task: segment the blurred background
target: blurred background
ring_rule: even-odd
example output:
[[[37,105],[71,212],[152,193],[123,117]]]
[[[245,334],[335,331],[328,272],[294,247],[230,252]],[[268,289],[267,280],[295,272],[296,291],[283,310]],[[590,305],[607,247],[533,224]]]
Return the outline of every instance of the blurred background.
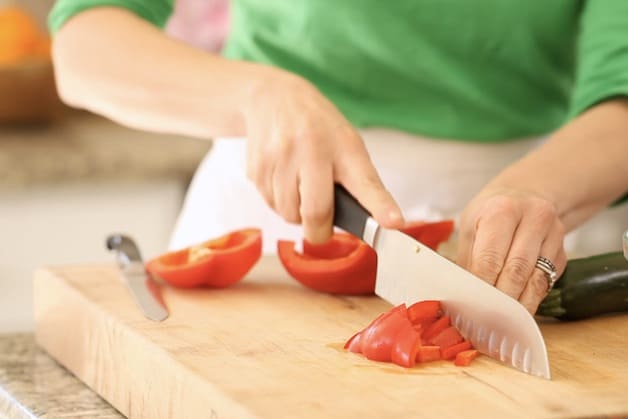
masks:
[[[54,0],[0,1],[0,332],[29,330],[33,327],[32,308],[32,278],[36,268],[52,265],[95,262],[113,263],[113,256],[105,248],[105,237],[111,232],[124,232],[135,238],[145,259],[165,251],[174,223],[193,172],[210,147],[210,142],[168,135],[157,135],[131,130],[89,113],[70,109],[61,104],[56,94],[49,52],[50,42],[45,26],[45,20]],[[222,38],[210,34],[194,32],[191,26],[172,19],[172,34],[211,49],[220,48]],[[178,19],[198,18],[198,14],[187,14]]]

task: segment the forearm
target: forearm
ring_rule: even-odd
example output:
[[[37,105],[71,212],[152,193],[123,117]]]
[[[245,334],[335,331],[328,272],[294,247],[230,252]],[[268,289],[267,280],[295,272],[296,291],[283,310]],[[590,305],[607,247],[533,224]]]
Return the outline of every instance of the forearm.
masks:
[[[550,137],[547,142],[518,162],[509,167],[491,183],[496,186],[516,186],[542,196],[555,204],[560,218],[568,231],[576,227],[620,197],[628,191],[628,100],[615,100],[598,105],[564,126]]]
[[[198,50],[172,39],[131,13],[122,9],[100,8],[84,12],[71,19],[54,37],[53,56],[59,94],[68,104],[101,114],[127,126],[150,131],[175,133],[202,138],[218,136],[240,136],[245,134],[245,124],[242,109],[252,90],[273,69],[250,63],[231,61]]]

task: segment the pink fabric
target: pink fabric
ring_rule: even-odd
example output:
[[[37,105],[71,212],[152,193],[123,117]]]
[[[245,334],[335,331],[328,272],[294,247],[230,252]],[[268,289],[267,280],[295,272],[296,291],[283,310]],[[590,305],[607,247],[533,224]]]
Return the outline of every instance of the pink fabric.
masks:
[[[212,52],[219,52],[222,48],[229,31],[230,24],[229,15],[229,0],[176,0],[174,6],[174,12],[167,24],[166,28],[166,32],[173,37],[196,47]]]

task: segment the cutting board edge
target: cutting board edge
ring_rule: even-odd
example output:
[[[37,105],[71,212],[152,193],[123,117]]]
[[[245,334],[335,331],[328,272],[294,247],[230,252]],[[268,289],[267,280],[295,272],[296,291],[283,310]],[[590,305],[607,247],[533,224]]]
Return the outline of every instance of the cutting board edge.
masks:
[[[56,324],[55,318],[44,318],[42,323],[41,334],[45,335],[47,328],[42,326],[68,323],[74,326],[64,328],[73,328],[78,330],[81,323],[77,316],[73,316],[66,306],[78,306],[77,313],[81,313],[85,310],[90,309],[85,316],[89,324],[102,325],[97,329],[103,329],[102,324],[112,327],[109,321],[117,323],[114,334],[122,337],[140,335],[145,336],[143,342],[151,342],[153,346],[159,346],[160,352],[167,351],[174,360],[179,356],[179,352],[173,353],[173,349],[178,350],[182,341],[180,338],[173,346],[170,341],[165,347],[161,346],[162,341],[168,331],[151,322],[140,323],[142,318],[122,283],[117,284],[111,289],[109,285],[115,273],[115,266],[109,265],[100,265],[59,266],[43,270],[39,275],[49,282],[43,284],[44,288],[36,287],[46,297],[45,302],[53,306],[55,302],[64,306],[62,311],[63,317],[71,322],[62,321]],[[607,398],[597,398],[599,395],[593,395],[597,400],[587,397],[579,403],[581,406],[562,410],[560,405],[549,405],[538,408],[543,410],[543,414],[536,417],[560,417],[589,415],[589,416],[622,412],[628,413],[626,400],[609,400],[614,407],[605,406]],[[553,391],[545,392],[534,391],[535,397],[534,403],[556,399],[559,394]],[[480,374],[480,378],[490,378],[487,383],[498,388],[507,383],[499,376]],[[177,299],[170,299],[175,314],[184,314],[186,306],[180,303],[176,305]],[[182,364],[178,364],[179,368],[184,367],[190,370],[181,374],[187,377],[194,371],[195,363],[183,362]],[[102,364],[97,366],[89,358],[89,351],[84,350],[86,359],[82,362],[87,362],[90,367],[102,369]],[[215,377],[210,370],[205,379],[214,386],[222,385],[221,382],[212,381]],[[239,400],[243,407],[247,405],[247,400],[234,395],[230,401]],[[263,416],[262,412],[269,413],[262,408],[252,406],[248,409],[253,409],[258,415]],[[207,393],[198,390],[195,396],[207,401]],[[250,417],[252,412],[246,412],[241,415],[236,414],[226,416],[230,417]],[[151,415],[143,415],[147,417],[173,417],[172,410],[168,416],[168,410],[163,416]],[[109,374],[116,374],[117,379],[122,376],[125,380],[128,376],[115,371],[109,371]],[[98,336],[90,345],[98,347],[98,342],[104,341]],[[199,417],[198,410],[192,414],[178,417]],[[152,339],[153,335],[151,331],[160,332],[154,334],[162,334],[161,338]],[[569,394],[562,390],[559,397],[570,398]],[[124,332],[127,327],[135,333],[124,333],[120,336],[120,331]],[[61,334],[58,327],[49,333]],[[207,402],[200,405],[207,411]],[[57,347],[63,347],[63,343],[56,342]],[[151,368],[155,362],[142,368]],[[216,410],[223,416],[226,411]],[[242,395],[239,384],[237,392]],[[37,304],[38,309],[42,310],[41,304]],[[137,333],[136,328],[145,330]],[[217,413],[207,417],[217,417]],[[152,359],[163,359],[158,357],[153,356]],[[268,275],[268,279],[273,279],[272,275]],[[374,365],[368,364],[369,370]],[[526,408],[524,413],[531,413]],[[266,271],[260,272],[266,276]],[[476,406],[471,403],[468,407]],[[61,293],[54,296],[54,292]],[[516,389],[515,396],[520,389]],[[196,387],[193,385],[185,388]],[[205,388],[200,386],[195,389]],[[85,336],[84,332],[79,336]],[[195,352],[193,358],[197,358]],[[300,301],[305,304],[306,300]],[[51,315],[55,314],[53,309]],[[205,333],[211,331],[206,329]],[[91,377],[95,380],[98,377]],[[141,341],[133,340],[137,343]],[[194,382],[193,378],[189,381]],[[271,286],[275,284],[266,284]],[[80,377],[83,381],[87,381]]]
[[[86,326],[109,322],[117,333],[125,333],[131,339],[119,339],[120,342],[146,340],[125,324],[118,328],[111,315],[97,305],[90,304],[87,298],[65,280],[61,279],[59,271],[53,267],[36,269],[34,276],[34,301],[35,337],[37,344],[58,362],[127,417],[176,418],[184,417],[207,418],[229,417],[248,418],[259,417],[206,381],[202,380],[194,371],[188,368],[173,369],[174,361],[164,349],[154,349],[155,345],[150,345],[150,353],[132,348],[107,344],[118,340],[108,334],[106,327],[91,327],[91,334]],[[128,381],[108,382],[109,374],[87,374],[94,367],[86,368],[78,362],[82,359],[90,359],[98,363],[97,371],[108,371],[115,362],[123,362],[129,355],[137,357],[152,356],[160,367],[151,369],[142,377],[135,377],[146,381],[144,385],[129,385],[124,389],[118,385]],[[153,395],[139,393],[133,389],[151,388],[150,383],[170,379],[174,376],[178,379],[173,386],[176,391]],[[72,332],[65,335],[47,332],[60,320],[58,316],[62,316],[66,325],[71,324],[75,326]],[[215,400],[216,407],[196,406],[186,403],[190,400]],[[144,408],[142,403],[137,400],[160,400],[165,406],[161,409],[154,406]],[[74,311],[88,314],[92,319],[73,315]],[[189,393],[198,393],[197,397],[185,397]],[[67,347],[78,348],[80,352],[74,352]],[[50,309],[59,311],[51,315]],[[110,357],[103,355],[108,350]],[[80,342],[88,342],[87,347]]]

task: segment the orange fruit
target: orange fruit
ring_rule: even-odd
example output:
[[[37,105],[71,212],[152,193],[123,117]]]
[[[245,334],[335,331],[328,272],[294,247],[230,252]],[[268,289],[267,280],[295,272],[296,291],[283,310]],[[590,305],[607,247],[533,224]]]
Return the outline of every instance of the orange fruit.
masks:
[[[6,6],[0,8],[0,66],[15,64],[30,58],[42,58],[49,57],[50,53],[50,38],[38,25],[34,18],[25,10],[17,6]]]

